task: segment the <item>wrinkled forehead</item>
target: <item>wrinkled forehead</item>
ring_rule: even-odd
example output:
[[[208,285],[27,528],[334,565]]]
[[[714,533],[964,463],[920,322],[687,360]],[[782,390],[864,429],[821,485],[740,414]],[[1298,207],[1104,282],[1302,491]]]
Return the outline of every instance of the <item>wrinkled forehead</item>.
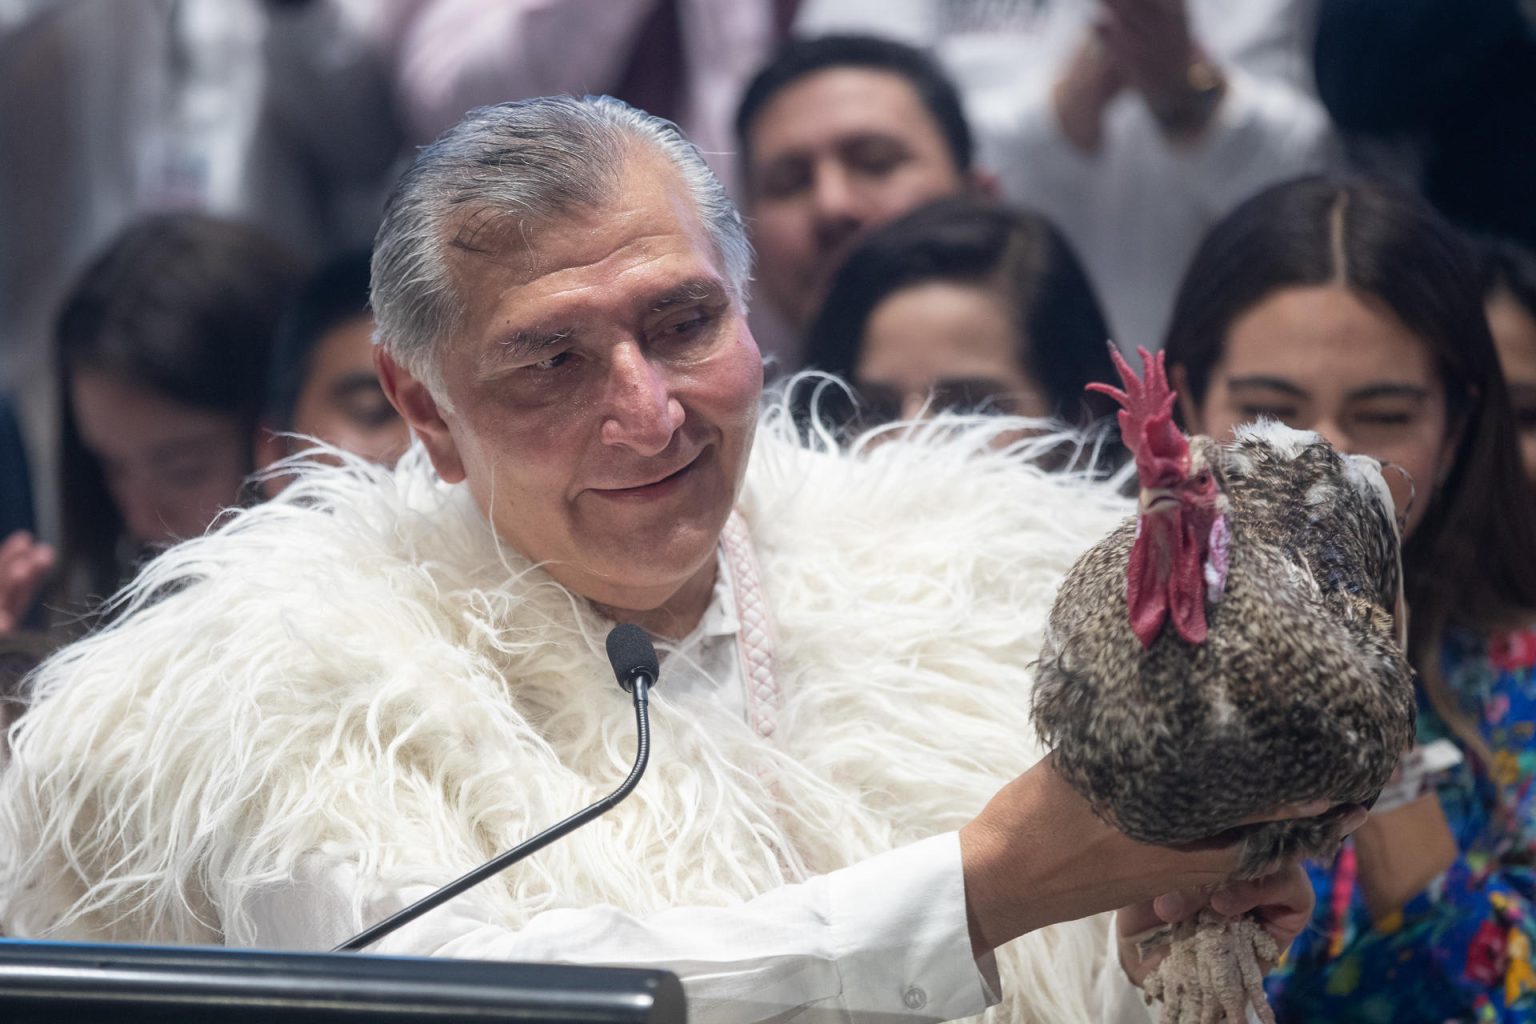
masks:
[[[443,223],[439,239],[447,265],[460,285],[492,267],[506,285],[526,284],[548,272],[552,267],[594,262],[606,255],[612,226],[630,221],[644,221],[650,230],[678,232],[688,238],[699,251],[706,254],[711,268],[729,283],[724,261],[678,171],[660,156],[633,148],[610,181],[595,183],[589,194],[538,210],[522,206],[483,200],[457,208]]]

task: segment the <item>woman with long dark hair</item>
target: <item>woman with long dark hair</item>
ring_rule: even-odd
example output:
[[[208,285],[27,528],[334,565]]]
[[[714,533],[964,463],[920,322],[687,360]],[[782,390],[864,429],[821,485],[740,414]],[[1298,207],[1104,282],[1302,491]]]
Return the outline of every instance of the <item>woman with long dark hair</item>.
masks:
[[[1536,485],[1536,252],[1506,239],[1483,239],[1479,246],[1485,302],[1490,326],[1510,395],[1512,408],[1520,437],[1521,455],[1527,479]]]
[[[1271,983],[1279,1017],[1291,1021],[1529,1020],[1536,1003],[1529,949],[1536,926],[1536,819],[1531,815],[1536,756],[1536,528],[1503,378],[1485,315],[1475,260],[1468,245],[1421,200],[1381,184],[1309,178],[1274,187],[1249,200],[1211,230],[1186,273],[1164,348],[1188,428],[1219,436],[1243,421],[1266,415],[1321,434],[1340,449],[1373,455],[1388,463],[1403,520],[1410,657],[1420,676],[1419,752],[1432,763],[1435,740],[1450,740],[1464,757],[1460,765],[1439,776],[1419,776],[1410,757],[1393,806],[1380,805],[1332,863],[1315,868],[1318,915]]]
[[[938,200],[876,230],[855,248],[834,280],[826,302],[808,336],[806,366],[845,378],[856,388],[861,425],[914,417],[923,410],[991,411],[1057,419],[1081,428],[1113,413],[1115,406],[1101,395],[1084,393],[1086,383],[1116,379],[1108,353],[1109,329],[1091,285],[1067,243],[1047,220],[1030,212],[970,198]]]
[[[114,592],[144,555],[171,542],[203,533],[224,509],[249,499],[244,479],[253,471],[253,440],[263,402],[273,337],[281,307],[297,283],[300,268],[292,255],[249,226],[201,214],[173,213],[148,217],[128,227],[82,272],[63,304],[56,328],[57,381],[60,390],[62,538],[59,576],[68,596],[104,597]]]

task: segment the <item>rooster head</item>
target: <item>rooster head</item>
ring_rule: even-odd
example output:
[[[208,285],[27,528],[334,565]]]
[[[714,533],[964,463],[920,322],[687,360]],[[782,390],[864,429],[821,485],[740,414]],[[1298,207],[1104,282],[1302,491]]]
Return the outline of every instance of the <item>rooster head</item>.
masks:
[[[1170,618],[1179,636],[1188,643],[1201,644],[1207,637],[1206,602],[1219,600],[1226,580],[1228,529],[1225,498],[1203,445],[1195,449],[1171,419],[1175,396],[1167,381],[1162,352],[1154,356],[1138,348],[1145,376],[1139,378],[1112,345],[1110,353],[1124,385],[1124,390],[1100,383],[1089,384],[1087,389],[1108,395],[1123,407],[1117,415],[1123,441],[1134,456],[1140,484],[1137,533],[1128,564],[1127,599],[1132,629],[1144,648],[1150,648]]]

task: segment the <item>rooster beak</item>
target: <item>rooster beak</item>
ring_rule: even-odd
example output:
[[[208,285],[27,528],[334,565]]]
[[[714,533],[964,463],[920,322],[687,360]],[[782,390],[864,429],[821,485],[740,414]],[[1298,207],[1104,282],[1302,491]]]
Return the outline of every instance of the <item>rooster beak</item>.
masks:
[[[1160,515],[1167,514],[1176,510],[1180,507],[1180,500],[1176,490],[1169,488],[1142,488],[1139,493],[1138,511],[1140,515]]]

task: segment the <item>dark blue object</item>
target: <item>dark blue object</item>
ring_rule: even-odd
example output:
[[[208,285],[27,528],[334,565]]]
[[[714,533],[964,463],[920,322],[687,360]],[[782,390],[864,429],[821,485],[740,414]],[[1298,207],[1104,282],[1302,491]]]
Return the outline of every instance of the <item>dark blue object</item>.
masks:
[[[54,1024],[59,1021],[108,1021],[126,1024],[186,1024],[216,1020],[223,1024],[327,1024],[362,1021],[399,1024],[472,1020],[482,1024],[509,1022],[559,1022],[581,1024],[686,1024],[686,1009],[680,981],[669,971],[334,954],[285,953],[218,948],[81,945],[0,940],[0,1019],[9,1024]]]

